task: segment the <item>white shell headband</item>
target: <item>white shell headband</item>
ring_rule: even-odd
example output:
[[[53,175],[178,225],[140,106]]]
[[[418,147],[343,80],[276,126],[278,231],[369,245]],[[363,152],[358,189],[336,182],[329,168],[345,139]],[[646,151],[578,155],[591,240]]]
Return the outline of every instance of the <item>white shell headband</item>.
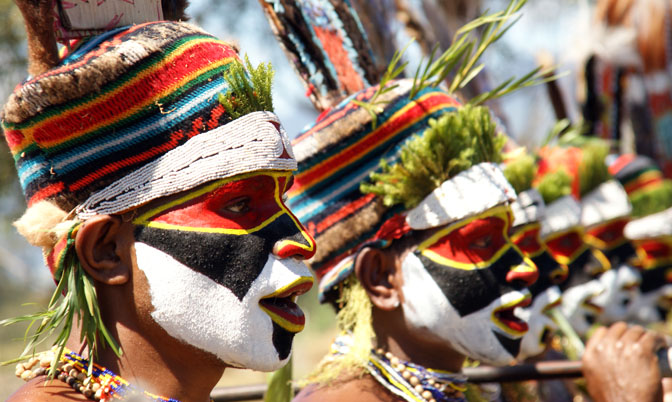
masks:
[[[546,214],[542,222],[540,234],[542,239],[546,239],[547,237],[556,233],[565,231],[573,227],[579,226],[581,222],[581,207],[578,201],[572,195],[568,195],[554,201],[546,206]]]
[[[423,230],[445,225],[477,214],[502,204],[514,201],[516,196],[515,191],[504,176],[500,168],[494,163],[485,162],[474,166],[460,173],[443,183],[414,208],[409,211],[406,216],[406,221],[410,228],[416,230]]]
[[[514,216],[513,228],[514,227],[529,223],[541,221],[545,215],[545,203],[540,193],[535,189],[529,189],[518,194],[517,198],[511,205]]]
[[[181,192],[210,181],[258,170],[295,170],[297,166],[289,140],[276,115],[270,112],[253,112],[224,125],[190,139],[182,145],[166,153],[159,158],[93,194],[75,209],[79,219],[86,219],[98,214],[110,214],[119,213],[141,205],[155,199]]]
[[[610,180],[602,184],[582,198],[581,203],[582,208],[581,217],[581,224],[587,228],[610,220],[629,216],[632,210],[627,194],[622,185],[615,180]]]

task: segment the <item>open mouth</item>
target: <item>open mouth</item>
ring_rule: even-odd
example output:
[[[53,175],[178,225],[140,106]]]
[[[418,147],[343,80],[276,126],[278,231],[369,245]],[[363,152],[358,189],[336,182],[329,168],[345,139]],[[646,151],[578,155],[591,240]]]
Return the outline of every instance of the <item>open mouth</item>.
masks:
[[[296,333],[302,331],[305,325],[305,317],[303,312],[296,303],[298,296],[305,293],[312,287],[313,281],[313,277],[301,277],[288,285],[262,298],[259,302],[260,308],[269,315],[272,321],[279,326],[289,332]]]
[[[593,300],[594,296],[588,298],[582,303],[582,307],[594,315],[598,315],[602,313],[603,309],[603,307],[593,302]]]
[[[554,332],[550,327],[546,326],[545,325],[544,329],[541,334],[539,340],[541,346],[544,347],[550,343],[552,339],[553,333]]]
[[[496,325],[510,335],[518,337],[523,336],[529,329],[527,322],[526,322],[515,315],[516,308],[521,307],[529,307],[532,301],[530,294],[526,294],[517,300],[502,306],[494,310],[492,314],[492,318]]]

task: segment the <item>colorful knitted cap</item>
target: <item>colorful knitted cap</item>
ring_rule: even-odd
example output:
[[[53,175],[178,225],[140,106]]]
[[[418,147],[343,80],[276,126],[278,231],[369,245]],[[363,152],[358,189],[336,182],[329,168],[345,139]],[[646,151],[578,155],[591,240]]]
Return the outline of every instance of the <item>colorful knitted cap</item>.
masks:
[[[649,158],[641,155],[625,154],[613,160],[609,167],[611,173],[623,186],[628,195],[633,208],[632,217],[641,217],[660,212],[672,206],[672,181],[668,179],[664,179],[661,171],[655,162]]]
[[[390,241],[413,229],[421,230],[447,223],[512,200],[516,195],[498,168],[484,155],[499,154],[502,142],[494,138],[495,127],[489,116],[478,115],[487,122],[454,122],[460,118],[457,110],[465,110],[456,99],[440,89],[428,87],[409,100],[413,80],[400,80],[394,89],[383,94],[380,103],[384,105],[374,119],[358,102],[366,102],[376,91],[376,87],[366,89],[343,101],[304,132],[293,144],[299,167],[294,186],[289,191],[289,205],[317,242],[317,253],[309,262],[320,279],[320,300],[325,301],[329,292],[352,272],[354,254],[367,240]],[[444,180],[430,181],[431,164],[441,164],[440,156],[419,158],[428,171],[404,182],[402,191],[408,192],[396,200],[394,185],[385,187],[380,177],[400,165],[412,162],[413,146],[420,147],[419,141],[431,141],[451,129],[451,124],[462,124],[463,131],[455,134],[455,140],[481,140],[469,124],[485,126],[492,150],[468,154],[476,146],[472,143],[454,141],[453,145],[466,152],[474,163],[468,162],[464,169],[457,169]],[[486,185],[485,196],[478,200],[464,201],[480,185]],[[424,149],[442,153],[439,144]],[[385,194],[375,189],[378,185],[391,190]],[[415,199],[411,204],[399,205],[400,200]],[[445,148],[445,156],[460,153]],[[470,108],[486,113],[490,113],[485,108]],[[442,205],[450,198],[451,205]],[[455,116],[453,121],[445,116]]]
[[[672,234],[672,181],[664,178],[656,163],[648,157],[630,154],[624,154],[613,160],[609,167],[610,171],[623,186],[627,192],[633,208],[633,214],[634,219],[625,226],[625,235],[632,240],[649,239]]]
[[[269,112],[253,112],[232,121],[231,113],[218,101],[218,95],[230,92],[230,86],[223,74],[233,65],[238,64],[236,51],[229,45],[188,24],[172,22],[158,22],[120,28],[90,39],[63,60],[60,66],[20,84],[11,95],[3,111],[2,125],[17,168],[21,185],[29,206],[43,200],[52,201],[65,211],[76,209],[77,216],[83,219],[98,213],[119,213],[157,198],[192,188],[208,181],[249,171],[265,169],[290,170],[296,167],[287,138],[276,117]]]

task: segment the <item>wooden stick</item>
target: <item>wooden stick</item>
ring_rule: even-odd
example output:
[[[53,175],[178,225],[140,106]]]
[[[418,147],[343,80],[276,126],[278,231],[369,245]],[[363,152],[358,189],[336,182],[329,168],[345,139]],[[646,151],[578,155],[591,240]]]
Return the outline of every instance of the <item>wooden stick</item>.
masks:
[[[505,382],[513,382],[529,380],[541,380],[565,378],[576,378],[582,376],[580,361],[546,361],[540,363],[501,367],[493,367],[485,366],[466,368],[463,371],[470,383]],[[266,390],[266,384],[256,384],[252,385],[218,388],[213,391],[211,398],[216,402],[246,401],[262,399]],[[300,388],[295,388],[296,392]]]
[[[582,361],[556,360],[558,361],[544,361],[536,363],[515,365],[515,366],[496,367],[484,366],[463,368],[463,372],[467,377],[469,383],[491,383],[514,382],[533,380],[569,379],[582,377]],[[217,402],[248,401],[262,399],[266,390],[266,384],[251,385],[221,388],[215,389],[211,395],[212,399]],[[662,376],[667,377],[672,377],[668,355],[668,349],[662,349],[657,353]],[[295,392],[299,391],[299,387],[295,387]]]

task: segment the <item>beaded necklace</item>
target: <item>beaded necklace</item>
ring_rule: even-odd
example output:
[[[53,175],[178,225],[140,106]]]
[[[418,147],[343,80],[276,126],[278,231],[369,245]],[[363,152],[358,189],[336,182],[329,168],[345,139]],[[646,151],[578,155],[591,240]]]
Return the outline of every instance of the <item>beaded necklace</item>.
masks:
[[[409,402],[466,402],[467,400],[464,394],[466,390],[466,379],[464,375],[438,370],[429,369],[413,363],[404,361],[394,356],[389,352],[385,353],[380,349],[371,351],[367,367],[371,375],[384,387],[394,394]]]
[[[69,385],[74,389],[90,399],[102,402],[108,402],[114,399],[121,400],[133,396],[144,396],[146,400],[158,402],[180,402],[175,399],[162,397],[148,392],[140,390],[130,384],[125,380],[111,371],[94,363],[91,377],[88,377],[89,362],[77,353],[71,351],[66,348],[57,366],[55,377]],[[15,374],[24,380],[28,381],[38,376],[47,374],[54,356],[54,350],[35,355],[26,363],[18,363]]]

